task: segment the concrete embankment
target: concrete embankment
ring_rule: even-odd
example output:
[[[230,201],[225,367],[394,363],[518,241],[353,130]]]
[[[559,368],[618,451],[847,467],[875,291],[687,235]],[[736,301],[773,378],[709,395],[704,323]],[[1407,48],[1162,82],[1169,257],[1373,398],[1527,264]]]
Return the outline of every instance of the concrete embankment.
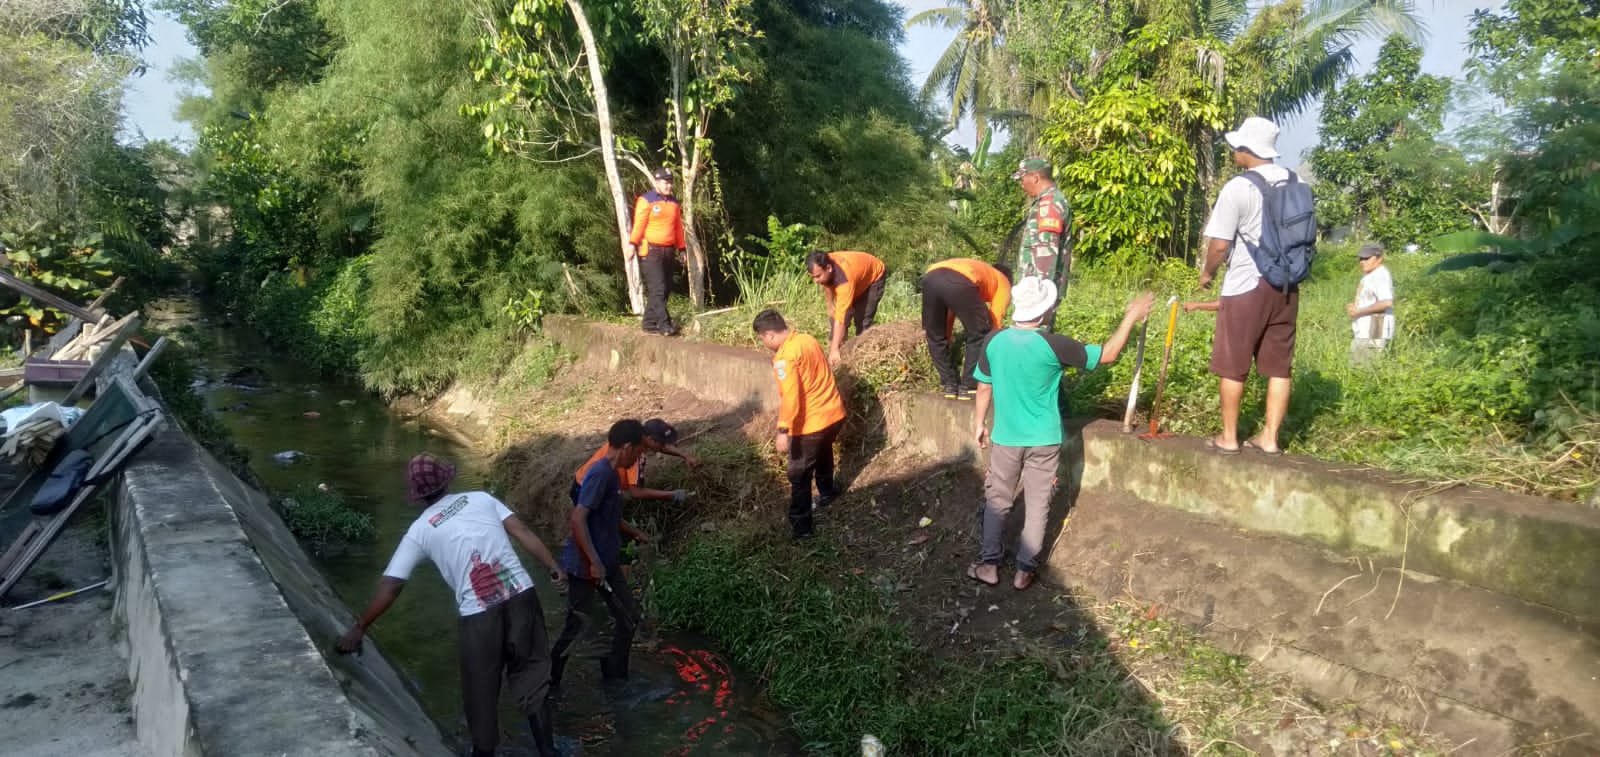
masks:
[[[262,494],[245,485],[170,423],[120,473],[111,510],[117,617],[125,628],[135,725],[140,742],[155,755],[441,755],[451,753],[439,731],[392,666],[370,647],[363,657],[338,657],[330,644],[352,619]]]
[[[1494,754],[1533,743],[1552,753],[1592,754],[1600,745],[1600,571],[1600,513],[1564,503],[1469,487],[1408,483],[1382,472],[1294,457],[1216,457],[1194,439],[1138,440],[1101,421],[1079,424],[1064,450],[1063,491],[1056,508],[1071,515],[1049,554],[1046,577],[1105,597],[1150,603],[1202,629],[1219,645],[1286,674],[1329,700],[1352,702],[1411,725],[1446,734],[1468,754]],[[629,372],[735,406],[771,409],[776,399],[767,355],[758,351],[646,336],[622,327],[549,317],[546,331],[592,366]],[[890,445],[937,465],[983,465],[983,454],[971,444],[972,405],[905,392],[880,398]],[[934,518],[939,523],[970,524],[972,503],[956,503]]]

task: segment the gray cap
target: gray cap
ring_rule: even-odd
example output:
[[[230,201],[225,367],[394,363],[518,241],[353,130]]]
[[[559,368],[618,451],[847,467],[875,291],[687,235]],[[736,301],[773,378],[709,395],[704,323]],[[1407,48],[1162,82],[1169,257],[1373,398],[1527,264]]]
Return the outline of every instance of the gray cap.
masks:
[[[671,424],[660,418],[653,418],[644,422],[643,426],[645,434],[660,444],[670,444],[674,443],[678,435],[675,428]]]
[[[1366,259],[1376,257],[1381,257],[1384,253],[1382,246],[1375,243],[1369,243],[1360,248],[1358,255],[1358,259]]]

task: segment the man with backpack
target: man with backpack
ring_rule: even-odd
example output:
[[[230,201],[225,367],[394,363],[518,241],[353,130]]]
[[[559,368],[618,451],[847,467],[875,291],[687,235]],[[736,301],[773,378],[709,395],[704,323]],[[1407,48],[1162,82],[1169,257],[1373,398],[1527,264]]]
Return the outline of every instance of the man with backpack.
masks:
[[[1223,262],[1228,266],[1222,281],[1210,371],[1218,377],[1223,432],[1206,443],[1219,454],[1236,455],[1244,446],[1272,456],[1283,453],[1277,437],[1289,403],[1298,306],[1298,285],[1309,273],[1316,234],[1310,190],[1294,173],[1271,162],[1280,155],[1275,145],[1280,129],[1266,118],[1250,117],[1235,131],[1225,133],[1235,164],[1245,172],[1223,185],[1203,234],[1209,240],[1199,282],[1201,290],[1209,287]],[[1257,372],[1268,379],[1264,424],[1255,436],[1240,443],[1237,427],[1240,407],[1252,361]]]

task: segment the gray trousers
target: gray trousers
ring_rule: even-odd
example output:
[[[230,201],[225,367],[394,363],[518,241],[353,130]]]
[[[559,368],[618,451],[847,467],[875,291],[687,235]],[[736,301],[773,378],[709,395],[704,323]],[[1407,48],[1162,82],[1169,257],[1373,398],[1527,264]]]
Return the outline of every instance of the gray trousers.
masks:
[[[979,560],[983,563],[998,565],[1003,555],[1006,520],[1011,511],[1020,487],[1025,503],[1025,517],[1017,552],[1017,569],[1032,572],[1037,568],[1035,561],[1042,550],[1050,506],[1056,481],[1060,451],[1059,445],[1026,447],[1015,447],[991,444],[988,469],[985,484],[985,502]]]
[[[1364,365],[1379,357],[1385,349],[1390,340],[1382,339],[1355,337],[1351,343],[1351,361],[1353,365]]]

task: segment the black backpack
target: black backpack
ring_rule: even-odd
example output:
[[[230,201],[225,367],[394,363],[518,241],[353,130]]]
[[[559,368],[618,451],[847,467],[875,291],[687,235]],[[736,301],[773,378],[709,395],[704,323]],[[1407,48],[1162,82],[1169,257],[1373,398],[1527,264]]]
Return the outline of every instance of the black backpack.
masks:
[[[1246,248],[1263,278],[1275,289],[1283,291],[1301,282],[1309,275],[1314,255],[1317,229],[1314,217],[1314,200],[1311,188],[1290,171],[1285,181],[1273,183],[1268,181],[1258,172],[1251,170],[1242,175],[1260,191],[1263,199],[1262,208],[1261,240],[1259,246],[1244,240]]]

